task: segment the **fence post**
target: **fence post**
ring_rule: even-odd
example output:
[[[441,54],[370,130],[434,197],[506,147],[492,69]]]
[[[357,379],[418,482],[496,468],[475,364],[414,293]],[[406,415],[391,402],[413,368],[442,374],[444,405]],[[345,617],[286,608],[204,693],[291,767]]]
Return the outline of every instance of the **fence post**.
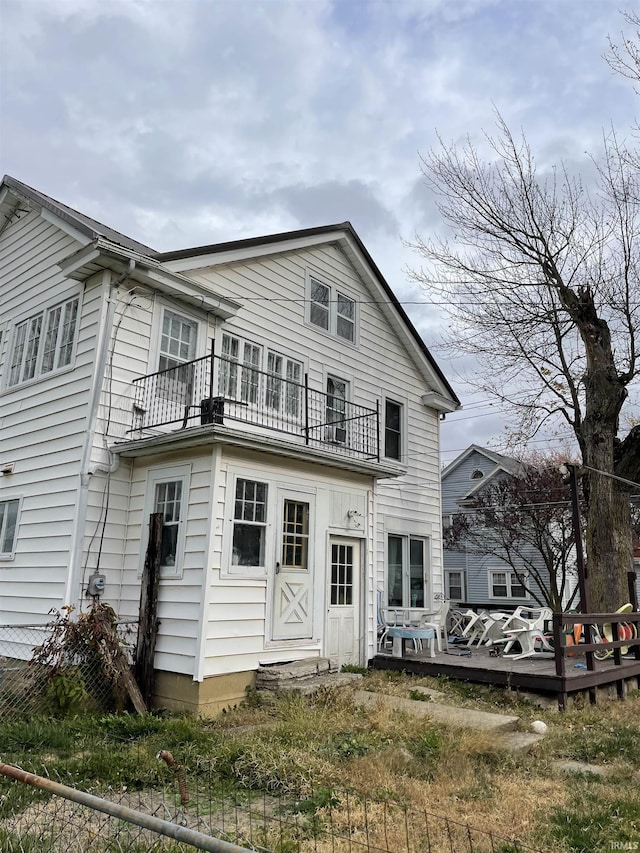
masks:
[[[163,521],[162,513],[152,513],[149,519],[149,539],[145,557],[140,596],[138,635],[135,656],[135,675],[145,702],[149,706],[153,690],[154,659],[157,629],[157,609]]]

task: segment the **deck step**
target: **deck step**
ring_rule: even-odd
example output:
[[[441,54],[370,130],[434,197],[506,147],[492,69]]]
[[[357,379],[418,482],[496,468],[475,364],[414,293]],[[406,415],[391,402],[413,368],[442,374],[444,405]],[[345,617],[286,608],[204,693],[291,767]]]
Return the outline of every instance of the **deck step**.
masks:
[[[513,731],[519,723],[519,717],[504,715],[445,705],[430,701],[411,700],[400,697],[364,691],[357,691],[355,695],[355,703],[362,706],[374,706],[379,703],[391,708],[416,716],[425,716],[441,724],[489,732]]]

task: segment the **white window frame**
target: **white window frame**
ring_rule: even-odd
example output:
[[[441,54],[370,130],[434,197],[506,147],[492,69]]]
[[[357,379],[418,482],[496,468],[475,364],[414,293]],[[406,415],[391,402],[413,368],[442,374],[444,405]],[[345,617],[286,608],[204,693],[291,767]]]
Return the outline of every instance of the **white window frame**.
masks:
[[[305,365],[300,359],[295,359],[268,347],[265,351],[265,383],[263,394],[265,410],[291,421],[302,421],[303,407],[302,386],[304,377]],[[274,391],[274,383],[279,383],[279,399],[277,407],[269,405],[269,395]],[[280,374],[271,371],[269,366],[270,362],[281,358],[282,370]],[[299,368],[299,378],[295,379],[290,377],[290,368]],[[290,392],[292,386],[295,391],[295,398]],[[295,399],[295,407],[289,406]],[[288,411],[294,407],[297,411]]]
[[[385,531],[385,607],[421,607],[421,605],[414,605],[411,600],[410,575],[411,564],[410,559],[410,544],[412,540],[421,542],[423,547],[423,607],[429,608],[428,589],[428,584],[430,576],[430,536],[417,533],[401,531],[388,527]],[[390,604],[389,573],[389,537],[397,538],[402,540],[402,604]]]
[[[514,579],[518,585],[523,586],[523,583],[517,579],[515,571],[509,567],[503,568],[494,568],[488,570],[488,592],[490,600],[527,600],[529,596],[525,588],[523,595],[512,595],[512,579]],[[505,575],[506,579],[505,584],[499,584],[506,587],[507,591],[507,596],[494,595],[494,575],[497,574]],[[523,577],[525,584],[527,579],[527,572],[518,573]]]
[[[458,601],[464,601],[466,597],[466,572],[461,569],[445,569],[444,573],[445,577],[445,592],[447,600]],[[451,595],[451,575],[460,575],[460,583],[455,586],[459,587],[461,593],[459,597]]]
[[[269,535],[272,493],[271,484],[263,477],[252,473],[232,476],[232,489],[230,501],[231,507],[230,541],[231,557],[229,567],[229,574],[253,577],[266,575],[266,567],[269,556]],[[237,523],[259,527],[263,531],[262,554],[262,564],[251,565],[235,563],[233,543],[235,536],[235,531]],[[264,520],[260,522],[250,519],[236,517],[237,490],[239,483],[251,483],[264,486],[265,492],[265,501]]]
[[[348,445],[349,438],[348,429],[349,425],[347,409],[347,404],[351,402],[351,396],[352,382],[349,380],[330,371],[325,372],[325,382],[324,393],[326,398],[325,403],[325,416],[326,424],[324,428],[324,440],[337,445],[343,446]],[[344,420],[337,419],[333,422],[331,419],[329,404],[329,381],[341,383],[345,386],[345,392],[344,401],[345,405]],[[334,399],[341,399],[334,395]],[[335,408],[330,411],[337,411]]]
[[[314,329],[319,331],[352,346],[358,346],[359,322],[359,302],[347,287],[328,281],[325,277],[310,271],[307,275],[307,309],[305,313],[305,322]],[[327,326],[312,321],[312,306],[322,304],[312,300],[314,282],[328,290],[328,306],[326,310]],[[339,320],[351,322],[353,326],[353,338],[346,337],[338,331],[340,325]],[[353,304],[353,318],[346,318],[345,313],[340,311],[340,299]]]
[[[184,570],[184,560],[186,533],[189,505],[191,465],[182,465],[148,469],[147,474],[144,508],[142,522],[139,573],[142,574],[149,538],[149,516],[155,512],[155,499],[157,484],[181,481],[181,509],[176,546],[175,566],[161,566],[161,578],[182,578]]]
[[[228,468],[227,473],[225,491],[224,526],[222,548],[222,555],[221,576],[232,577],[240,577],[250,579],[263,579],[267,576],[269,569],[273,570],[274,560],[274,531],[276,507],[276,485],[273,481],[273,476],[270,472],[257,468],[246,468],[239,466]],[[267,497],[264,554],[265,566],[245,566],[233,564],[233,540],[235,520],[235,507],[236,485],[238,480],[244,480],[263,483],[267,489]]]
[[[11,545],[11,549],[7,551],[0,550],[0,561],[10,561],[14,559],[16,551],[22,505],[22,496],[15,495],[3,495],[0,499],[0,505],[18,502],[15,525]],[[0,525],[0,549],[3,548],[6,535],[8,515],[5,508]]]
[[[149,353],[148,372],[151,374],[159,371],[159,366],[161,355],[161,343],[165,312],[167,311],[178,316],[191,323],[197,324],[197,331],[194,360],[206,355],[206,346],[208,330],[207,324],[203,317],[186,309],[180,304],[176,304],[166,299],[158,299],[154,307],[154,314],[152,324],[152,335]]]
[[[5,362],[4,390],[11,390],[61,374],[74,368],[82,313],[82,295],[80,291],[74,290],[63,297],[52,301],[36,312],[31,311],[18,317],[13,321]],[[58,310],[59,315],[54,344],[48,351],[53,353],[53,362],[50,368],[43,369],[45,347],[48,342],[50,321]],[[65,341],[63,337],[66,311],[75,304],[75,313],[72,339]],[[25,368],[30,343],[33,368],[29,375],[25,377]],[[13,364],[21,336],[21,329],[25,330],[21,344],[23,348],[18,364]],[[68,347],[68,357],[63,364],[59,364],[61,352]],[[37,323],[38,328],[37,337],[29,339],[29,333],[35,329]],[[18,377],[12,378],[17,367]]]

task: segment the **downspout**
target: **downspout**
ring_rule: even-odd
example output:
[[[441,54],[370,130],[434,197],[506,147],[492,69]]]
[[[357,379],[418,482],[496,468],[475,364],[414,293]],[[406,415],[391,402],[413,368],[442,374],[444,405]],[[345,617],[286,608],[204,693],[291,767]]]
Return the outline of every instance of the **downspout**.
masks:
[[[89,484],[94,473],[114,473],[119,464],[119,458],[116,453],[109,464],[90,467],[91,456],[109,349],[111,333],[117,302],[116,293],[121,283],[131,275],[135,267],[135,261],[131,259],[126,270],[114,281],[110,281],[106,304],[106,314],[102,329],[102,335],[96,358],[80,471],[80,478],[75,527],[73,537],[68,578],[63,605],[69,605],[82,602],[82,594],[79,588],[88,503]]]

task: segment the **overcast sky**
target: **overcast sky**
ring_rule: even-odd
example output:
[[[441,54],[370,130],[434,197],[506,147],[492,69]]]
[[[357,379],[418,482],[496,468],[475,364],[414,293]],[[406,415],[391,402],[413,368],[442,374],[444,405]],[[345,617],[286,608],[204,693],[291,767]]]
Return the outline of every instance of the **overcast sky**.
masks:
[[[406,270],[420,261],[402,242],[439,227],[439,215],[420,175],[419,158],[435,144],[436,130],[446,141],[481,140],[482,129],[491,130],[497,107],[513,130],[524,129],[541,165],[565,160],[572,170],[589,172],[588,152],[598,150],[603,130],[612,123],[625,136],[638,112],[632,85],[613,73],[604,60],[608,35],[617,41],[624,26],[619,0],[193,0],[0,0],[1,101],[0,106],[0,170],[161,251],[350,220],[450,379],[466,409],[448,417],[441,430],[446,463],[472,442],[502,449],[505,424],[463,380],[458,364],[450,363],[437,347],[443,312],[408,280]]]

